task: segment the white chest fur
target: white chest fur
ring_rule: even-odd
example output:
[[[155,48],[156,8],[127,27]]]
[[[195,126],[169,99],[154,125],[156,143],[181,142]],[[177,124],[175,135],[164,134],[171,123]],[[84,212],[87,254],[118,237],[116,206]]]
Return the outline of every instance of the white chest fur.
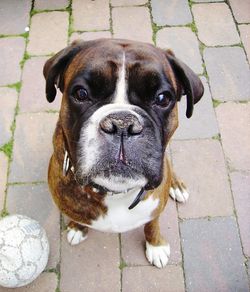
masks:
[[[140,190],[138,190],[106,197],[105,202],[108,209],[107,214],[98,218],[96,221],[93,221],[90,227],[96,229],[100,231],[111,232],[125,232],[136,228],[148,222],[152,219],[152,213],[157,207],[160,199],[154,199],[152,195],[145,200],[140,202],[137,206],[130,210],[128,208],[136,197]]]

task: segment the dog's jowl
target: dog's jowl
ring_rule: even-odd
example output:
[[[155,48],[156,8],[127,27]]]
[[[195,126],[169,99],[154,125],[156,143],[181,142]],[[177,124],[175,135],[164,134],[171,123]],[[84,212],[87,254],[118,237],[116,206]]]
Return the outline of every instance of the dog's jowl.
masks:
[[[54,151],[50,161],[48,176],[49,185],[53,197],[60,210],[72,220],[68,226],[68,241],[72,244],[78,244],[86,238],[89,227],[102,231],[113,232],[125,232],[145,224],[146,256],[150,263],[160,268],[167,264],[171,248],[161,235],[159,227],[159,217],[165,206],[169,195],[180,202],[185,202],[188,197],[184,184],[175,176],[166,157],[165,149],[178,124],[177,102],[185,95],[187,105],[186,116],[191,117],[194,104],[198,102],[203,94],[203,87],[200,80],[189,67],[175,57],[171,50],[164,50],[145,43],[123,40],[100,39],[93,41],[76,41],[48,60],[43,68],[46,81],[46,95],[49,102],[53,102],[58,87],[63,94],[60,113],[53,139]]]

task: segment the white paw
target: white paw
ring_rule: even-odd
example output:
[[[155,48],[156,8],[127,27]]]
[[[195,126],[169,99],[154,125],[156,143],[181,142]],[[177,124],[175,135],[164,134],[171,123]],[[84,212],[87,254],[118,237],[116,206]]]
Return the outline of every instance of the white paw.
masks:
[[[87,237],[88,236],[81,231],[73,228],[68,227],[67,232],[67,238],[68,242],[72,245],[76,245],[80,243],[86,239]]]
[[[166,266],[168,262],[168,260],[170,256],[170,245],[168,244],[166,245],[154,246],[150,244],[146,241],[146,256],[149,262],[159,268],[162,268]]]
[[[187,189],[180,190],[179,188],[172,188],[171,186],[169,193],[172,199],[177,201],[181,203],[186,203],[189,197],[189,193],[185,190]]]

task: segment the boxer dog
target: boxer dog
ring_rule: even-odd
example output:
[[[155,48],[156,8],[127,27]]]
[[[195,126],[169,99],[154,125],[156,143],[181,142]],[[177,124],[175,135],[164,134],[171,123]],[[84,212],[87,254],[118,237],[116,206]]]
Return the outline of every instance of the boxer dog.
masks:
[[[48,179],[50,190],[54,200],[61,212],[67,215],[72,221],[69,221],[67,239],[72,245],[77,244],[86,239],[88,228],[109,232],[125,232],[143,225],[146,239],[146,256],[149,262],[159,268],[166,266],[170,255],[170,247],[161,235],[159,225],[159,217],[167,202],[169,195],[180,202],[186,202],[188,195],[185,186],[174,174],[166,157],[166,147],[178,124],[177,102],[185,95],[187,104],[186,117],[191,118],[194,104],[198,102],[203,94],[203,86],[197,75],[186,65],[175,57],[172,51],[158,48],[150,44],[118,39],[100,39],[91,41],[76,41],[48,60],[43,68],[46,81],[46,96],[49,103],[54,101],[58,87],[63,94],[59,117],[53,138],[54,151],[49,164]]]

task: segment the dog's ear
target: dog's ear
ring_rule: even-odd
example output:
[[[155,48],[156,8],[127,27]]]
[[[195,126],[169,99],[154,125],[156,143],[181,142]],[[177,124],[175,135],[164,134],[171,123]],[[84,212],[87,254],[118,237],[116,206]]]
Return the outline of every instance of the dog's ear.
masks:
[[[201,98],[204,92],[204,88],[202,83],[199,77],[184,63],[175,57],[175,56],[171,50],[167,50],[166,52],[167,58],[175,74],[175,76],[177,80],[177,82],[181,87],[178,94],[178,100],[180,100],[182,95],[186,95],[187,105],[186,114],[187,118],[191,118],[193,111],[193,107]]]
[[[56,89],[55,85],[59,88],[62,93],[64,89],[63,75],[70,61],[82,48],[83,42],[81,41],[76,41],[71,44],[71,45],[60,51],[55,55],[46,61],[46,62],[43,69],[43,74],[46,80],[46,95],[47,99],[49,102],[53,102],[55,98],[56,94]]]

